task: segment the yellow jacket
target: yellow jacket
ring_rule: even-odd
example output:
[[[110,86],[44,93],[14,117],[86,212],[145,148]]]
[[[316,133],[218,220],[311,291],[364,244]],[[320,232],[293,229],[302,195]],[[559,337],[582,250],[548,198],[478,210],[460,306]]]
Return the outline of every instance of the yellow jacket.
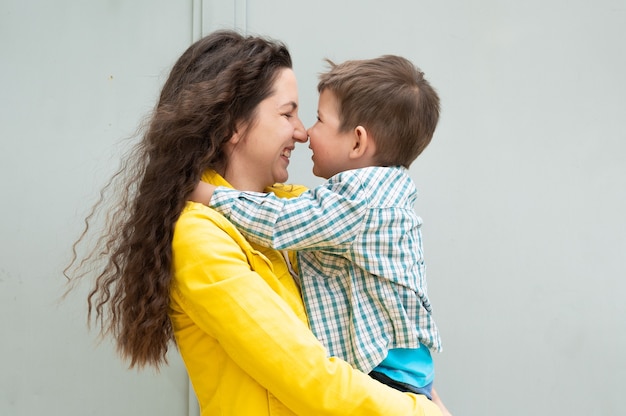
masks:
[[[184,361],[204,416],[223,415],[251,416],[262,415],[386,415],[440,415],[438,408],[423,396],[401,393],[376,382],[368,376],[351,368],[345,361],[327,357],[326,351],[309,330],[299,291],[281,254],[275,250],[251,245],[229,221],[212,209],[198,203],[187,203],[176,225],[173,241],[173,267],[174,277],[171,290],[171,318],[178,347]],[[207,172],[202,179],[217,185],[229,185],[215,172]],[[294,193],[302,192],[302,188],[293,188]]]

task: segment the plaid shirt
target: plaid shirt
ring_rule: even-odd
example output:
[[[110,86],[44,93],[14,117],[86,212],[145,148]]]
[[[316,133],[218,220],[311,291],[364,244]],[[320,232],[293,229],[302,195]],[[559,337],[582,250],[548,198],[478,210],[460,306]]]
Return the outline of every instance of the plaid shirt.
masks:
[[[333,356],[338,356],[366,373],[382,362],[390,348],[418,348],[420,342],[433,351],[441,351],[439,333],[431,314],[431,307],[427,295],[421,231],[422,219],[413,211],[418,192],[406,169],[399,167],[370,167],[342,172],[332,177],[325,184],[304,193],[298,198],[282,199],[270,194],[243,192],[222,187],[216,189],[210,205],[229,218],[251,242],[283,250],[297,250],[301,290],[312,330]]]

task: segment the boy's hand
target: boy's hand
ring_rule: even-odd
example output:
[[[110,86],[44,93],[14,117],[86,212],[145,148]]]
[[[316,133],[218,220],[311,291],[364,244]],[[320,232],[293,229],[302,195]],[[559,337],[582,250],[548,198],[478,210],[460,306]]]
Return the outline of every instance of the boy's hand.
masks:
[[[432,397],[432,402],[436,404],[439,408],[441,411],[443,416],[452,416],[448,409],[446,407],[443,403],[435,389],[433,388],[431,393]]]
[[[212,197],[214,190],[215,192],[216,186],[206,182],[200,181],[197,185],[193,192],[189,196],[188,200],[195,202],[201,203],[208,206]]]

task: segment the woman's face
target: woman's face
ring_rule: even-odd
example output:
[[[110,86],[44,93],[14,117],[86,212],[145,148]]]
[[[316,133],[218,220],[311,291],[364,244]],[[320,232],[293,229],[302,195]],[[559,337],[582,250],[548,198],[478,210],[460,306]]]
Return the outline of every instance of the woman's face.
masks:
[[[228,163],[224,175],[225,179],[238,190],[261,191],[272,184],[285,182],[288,178],[288,171],[289,159],[297,141],[303,143],[307,141],[307,135],[304,127],[298,115],[298,96],[296,76],[290,68],[281,69],[273,86],[273,93],[257,106],[255,120],[250,124],[241,126],[229,141]]]

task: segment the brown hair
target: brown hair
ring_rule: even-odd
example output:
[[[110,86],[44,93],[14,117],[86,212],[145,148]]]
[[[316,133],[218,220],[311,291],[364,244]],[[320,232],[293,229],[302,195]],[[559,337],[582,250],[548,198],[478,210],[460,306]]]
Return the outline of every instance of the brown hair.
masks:
[[[171,244],[175,224],[191,192],[207,168],[222,170],[225,164],[224,147],[240,122],[253,122],[258,104],[270,95],[280,69],[292,67],[290,54],[282,43],[258,37],[245,37],[233,31],[217,31],[190,46],[176,62],[161,92],[159,100],[140,141],[123,161],[122,166],[106,185],[86,221],[85,230],[73,247],[74,257],[64,273],[71,282],[91,274],[95,268],[97,275],[88,299],[88,322],[97,321],[101,335],[112,335],[116,341],[118,352],[134,366],[159,365],[165,362],[169,342],[174,338],[169,316],[172,252]],[[88,245],[86,236],[98,212],[102,211],[109,194],[116,198],[106,218],[104,231],[83,258],[76,254],[83,245]]]
[[[338,102],[340,118],[340,132],[346,132],[360,125],[366,128],[373,138],[377,146],[377,162],[383,166],[401,165],[408,168],[431,141],[438,121],[440,109],[439,98],[435,90],[424,77],[423,72],[402,56],[385,55],[378,58],[365,60],[351,60],[337,65],[328,59],[330,70],[326,73],[321,74],[318,89],[320,93],[327,89],[333,92]]]

